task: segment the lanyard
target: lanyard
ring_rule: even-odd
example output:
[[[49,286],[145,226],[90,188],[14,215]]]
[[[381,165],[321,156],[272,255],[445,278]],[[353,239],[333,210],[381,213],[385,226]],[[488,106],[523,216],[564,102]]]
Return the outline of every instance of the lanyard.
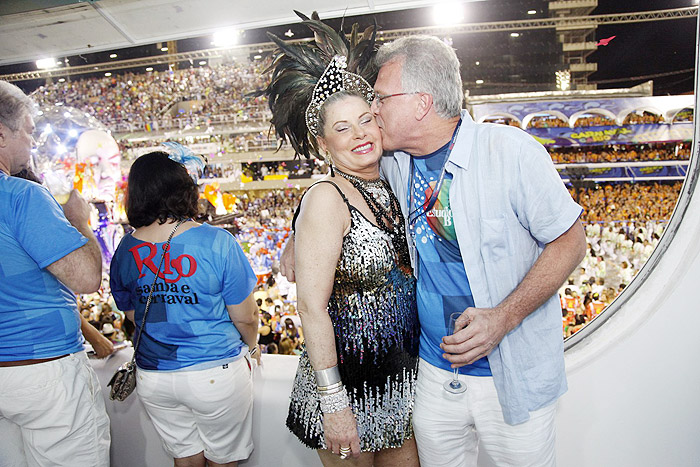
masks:
[[[408,220],[410,233],[415,244],[415,237],[413,231],[413,226],[419,217],[430,211],[434,206],[437,200],[445,175],[446,166],[457,139],[462,120],[460,119],[456,127],[444,161],[442,165],[440,175],[428,201],[427,207],[421,211],[420,207],[414,208],[414,194],[415,196],[414,181],[415,169],[413,157],[411,155],[410,166],[409,191],[410,195]]]

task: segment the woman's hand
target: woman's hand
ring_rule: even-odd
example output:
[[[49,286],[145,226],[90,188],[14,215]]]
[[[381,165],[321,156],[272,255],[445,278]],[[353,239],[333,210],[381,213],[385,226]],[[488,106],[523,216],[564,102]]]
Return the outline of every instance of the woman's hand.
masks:
[[[323,421],[326,444],[327,448],[334,454],[340,454],[340,447],[350,447],[352,452],[351,456],[357,458],[360,454],[360,446],[356,420],[352,411],[349,407],[338,412],[323,414],[324,421]]]
[[[261,366],[261,353],[262,353],[259,345],[257,343],[251,350],[249,353],[250,358],[256,362],[257,366]]]

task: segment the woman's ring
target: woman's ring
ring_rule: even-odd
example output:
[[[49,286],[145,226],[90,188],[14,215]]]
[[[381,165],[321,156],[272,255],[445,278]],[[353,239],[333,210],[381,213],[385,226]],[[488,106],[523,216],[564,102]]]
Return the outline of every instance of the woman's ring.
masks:
[[[339,454],[341,459],[346,459],[348,458],[350,453],[351,453],[351,447],[345,447],[341,446],[339,450]]]

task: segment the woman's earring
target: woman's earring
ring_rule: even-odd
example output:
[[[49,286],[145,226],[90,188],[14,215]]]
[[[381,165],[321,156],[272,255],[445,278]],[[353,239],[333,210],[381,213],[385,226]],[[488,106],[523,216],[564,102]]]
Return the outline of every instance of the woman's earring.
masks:
[[[334,177],[335,175],[334,171],[334,167],[332,159],[330,152],[327,151],[325,157],[326,163],[329,165],[331,177]]]

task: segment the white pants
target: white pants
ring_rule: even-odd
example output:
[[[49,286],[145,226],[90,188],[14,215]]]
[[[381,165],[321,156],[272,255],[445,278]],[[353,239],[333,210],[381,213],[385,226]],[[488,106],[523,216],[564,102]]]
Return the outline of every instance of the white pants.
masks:
[[[0,454],[0,466],[49,466],[94,467],[108,466],[110,442],[109,422],[99,382],[84,351],[60,359],[38,364],[13,367],[0,367]]]
[[[228,364],[202,370],[168,372],[137,370],[137,381],[136,391],[159,436],[166,451],[175,458],[183,458],[204,452],[205,458],[216,463],[226,463],[246,459],[253,450],[252,424],[253,391],[252,372],[247,355]]]
[[[555,466],[555,404],[530,413],[530,421],[514,426],[505,424],[492,377],[459,376],[460,381],[467,384],[467,390],[461,394],[449,394],[443,387],[443,383],[452,378],[452,372],[438,368],[420,359],[413,421],[421,467],[445,466],[454,467],[476,467],[479,444],[497,466],[538,467]]]

